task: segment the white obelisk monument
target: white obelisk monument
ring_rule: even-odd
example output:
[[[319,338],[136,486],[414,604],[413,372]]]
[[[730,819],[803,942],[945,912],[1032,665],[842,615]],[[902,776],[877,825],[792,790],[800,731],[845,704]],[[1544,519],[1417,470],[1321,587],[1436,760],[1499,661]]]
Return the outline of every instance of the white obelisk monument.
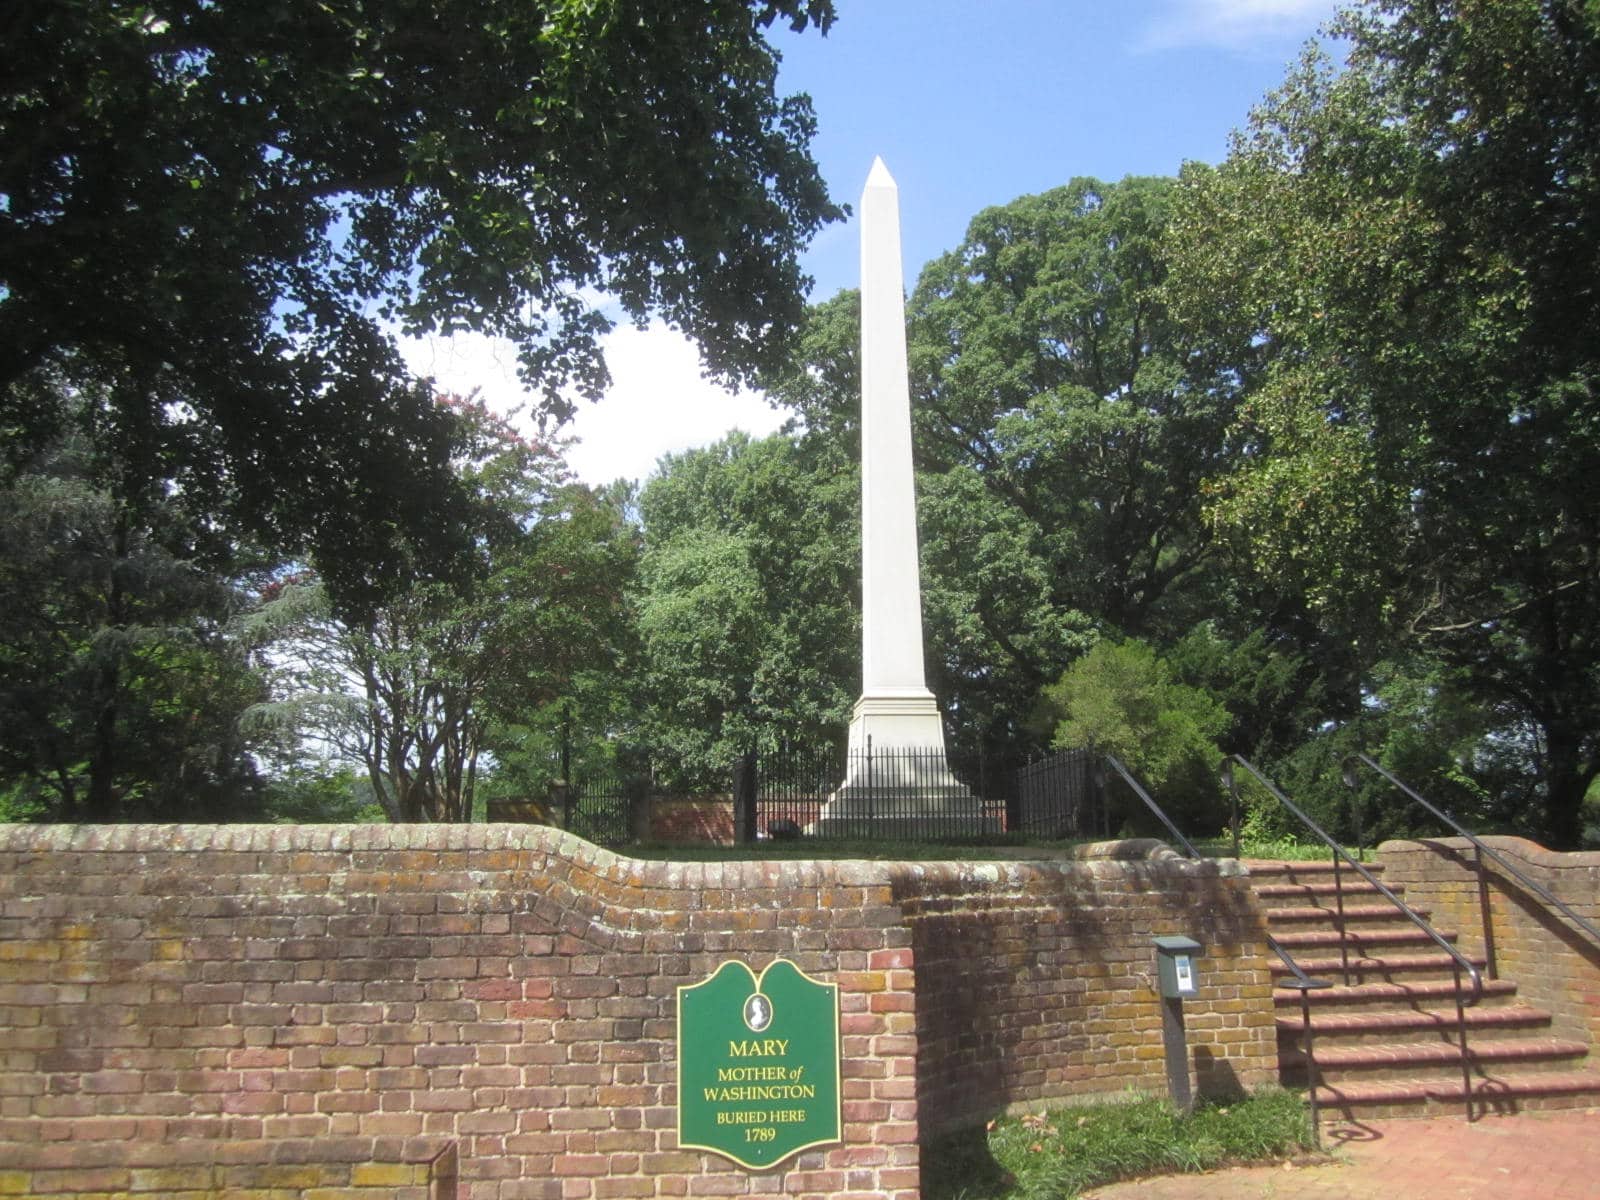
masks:
[[[977,804],[948,768],[941,714],[925,681],[902,268],[897,187],[881,159],[875,159],[861,198],[861,369],[863,686],[849,729],[849,774],[820,817],[819,825],[861,821],[870,808],[878,825],[886,815],[901,828],[926,813],[929,830],[950,825],[954,816],[977,818]],[[868,739],[874,752],[871,779],[866,777]],[[889,802],[875,805],[871,793]]]

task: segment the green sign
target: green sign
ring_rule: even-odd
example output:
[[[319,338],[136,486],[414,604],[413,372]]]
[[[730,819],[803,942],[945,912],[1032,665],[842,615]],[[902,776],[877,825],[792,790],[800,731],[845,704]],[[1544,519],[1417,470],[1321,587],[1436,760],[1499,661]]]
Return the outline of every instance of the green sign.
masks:
[[[704,982],[678,988],[678,1134],[680,1147],[714,1151],[750,1169],[766,1169],[805,1149],[841,1141],[839,1032],[837,986],[814,981],[788,960],[777,959],[757,977],[744,962],[728,961]]]

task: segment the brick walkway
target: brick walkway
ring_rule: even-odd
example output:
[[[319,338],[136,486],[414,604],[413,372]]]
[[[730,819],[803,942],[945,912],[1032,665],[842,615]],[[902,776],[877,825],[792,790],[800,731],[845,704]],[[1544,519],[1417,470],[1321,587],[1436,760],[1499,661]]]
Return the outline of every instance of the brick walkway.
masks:
[[[1577,1111],[1533,1113],[1512,1117],[1489,1117],[1470,1123],[1463,1118],[1325,1124],[1324,1145],[1338,1161],[1312,1166],[1239,1168],[1198,1176],[1171,1176],[1106,1186],[1084,1193],[1084,1200],[1362,1200],[1373,1197],[1412,1200],[1591,1200],[1600,1197],[1600,1108]]]

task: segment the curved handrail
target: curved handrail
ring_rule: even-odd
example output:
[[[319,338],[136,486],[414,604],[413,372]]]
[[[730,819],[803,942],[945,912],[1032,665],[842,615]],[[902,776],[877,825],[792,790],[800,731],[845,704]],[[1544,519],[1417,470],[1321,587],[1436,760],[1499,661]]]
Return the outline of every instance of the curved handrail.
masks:
[[[1154,800],[1120,761],[1107,752],[1101,756],[1132,789],[1145,805],[1161,822],[1182,847],[1187,858],[1198,859],[1203,857],[1181,832]]]
[[[1306,990],[1315,990],[1333,986],[1331,981],[1311,977],[1276,939],[1269,934],[1265,937],[1269,947],[1290,971],[1296,981],[1293,986]]]
[[[1283,945],[1270,934],[1264,934],[1268,947],[1285,965],[1293,977],[1285,986],[1298,992],[1300,997],[1311,1126],[1316,1144],[1321,1146],[1318,1115],[1317,1079],[1314,1051],[1314,1030],[1309,1007],[1309,995],[1311,991],[1332,987],[1332,981],[1310,977]],[[1183,849],[1188,859],[1204,858],[1131,773],[1113,756],[1108,753],[1100,757],[1127,783]],[[1238,857],[1237,819],[1235,815],[1235,857]],[[1460,989],[1458,973],[1457,978],[1458,1012]],[[1462,1046],[1465,1055],[1465,1037],[1463,1029]]]
[[[1146,806],[1161,822],[1182,848],[1189,859],[1200,859],[1204,857],[1179,829],[1164,811],[1122,763],[1110,754],[1103,754],[1103,759],[1133,790]],[[1286,966],[1295,978],[1296,986],[1310,990],[1331,986],[1330,981],[1314,979],[1307,974],[1288,952],[1275,938],[1268,934],[1265,938],[1270,949]]]
[[[1476,1004],[1483,996],[1483,979],[1477,968],[1402,899],[1378,880],[1367,868],[1354,858],[1247,760],[1240,754],[1225,756],[1219,768],[1230,791],[1237,797],[1237,787],[1232,768],[1234,763],[1238,763],[1269,791],[1277,801],[1360,875],[1364,880],[1393,904],[1417,927],[1453,959],[1458,971],[1464,970],[1472,983],[1472,994],[1466,1005]]]
[[[1364,753],[1347,755],[1342,764],[1342,781],[1354,792],[1360,785],[1353,766],[1358,763],[1376,772],[1473,845],[1478,854],[1490,858],[1545,904],[1558,910],[1600,946],[1600,929],[1576,912],[1466,828],[1447,812],[1434,805]]]

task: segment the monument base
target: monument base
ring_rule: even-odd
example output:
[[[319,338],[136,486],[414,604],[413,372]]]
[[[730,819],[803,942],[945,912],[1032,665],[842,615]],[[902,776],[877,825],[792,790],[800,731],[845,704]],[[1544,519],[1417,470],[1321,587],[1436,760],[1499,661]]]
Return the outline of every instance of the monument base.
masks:
[[[942,722],[934,696],[923,688],[865,694],[856,704],[850,728],[846,776],[806,833],[826,837],[852,837],[906,840],[980,835],[1002,832],[999,818],[985,815],[981,801],[951,773],[946,755]]]

